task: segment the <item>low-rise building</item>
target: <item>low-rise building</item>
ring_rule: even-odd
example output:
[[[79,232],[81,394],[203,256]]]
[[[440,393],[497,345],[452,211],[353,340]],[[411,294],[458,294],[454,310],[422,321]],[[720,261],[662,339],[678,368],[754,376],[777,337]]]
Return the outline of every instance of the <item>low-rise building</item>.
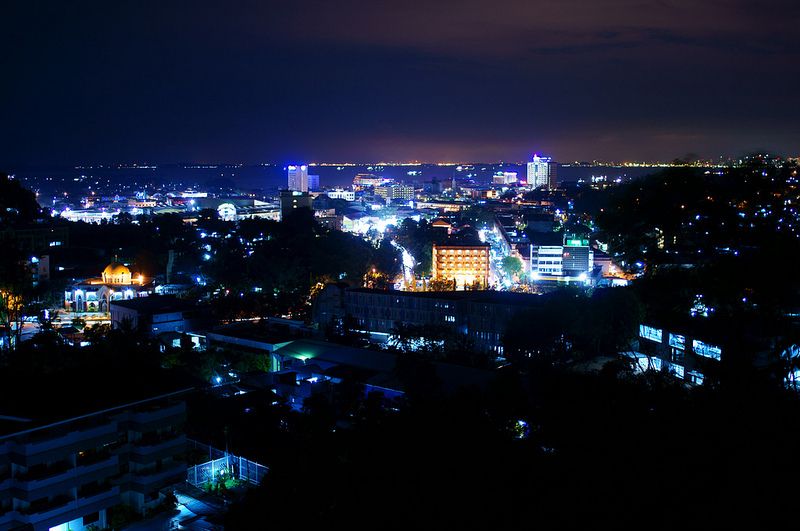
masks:
[[[450,329],[453,333],[465,335],[471,340],[477,350],[503,355],[502,339],[513,316],[519,312],[542,303],[542,296],[522,293],[491,291],[464,291],[418,292],[356,288],[350,288],[337,284],[330,284],[315,298],[313,310],[313,320],[320,329],[341,326],[346,317],[357,330],[369,333],[374,340],[387,340],[399,323],[410,325],[436,325]]]
[[[153,335],[157,335],[164,332],[186,332],[194,328],[190,313],[194,307],[190,302],[179,299],[173,296],[166,295],[113,301],[110,304],[111,327],[118,328],[126,324],[133,328]]]
[[[154,288],[152,280],[141,274],[133,274],[126,265],[115,261],[106,266],[100,277],[85,279],[74,284],[65,291],[64,304],[65,309],[72,312],[108,312],[110,302],[132,299],[140,297],[146,297],[153,293]]]

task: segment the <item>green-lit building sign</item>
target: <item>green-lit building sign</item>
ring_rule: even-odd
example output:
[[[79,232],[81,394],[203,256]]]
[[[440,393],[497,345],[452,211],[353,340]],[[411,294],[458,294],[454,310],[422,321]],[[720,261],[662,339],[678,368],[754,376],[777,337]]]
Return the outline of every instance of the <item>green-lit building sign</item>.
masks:
[[[565,245],[565,246],[576,247],[585,247],[589,245],[589,240],[587,239],[567,239]]]

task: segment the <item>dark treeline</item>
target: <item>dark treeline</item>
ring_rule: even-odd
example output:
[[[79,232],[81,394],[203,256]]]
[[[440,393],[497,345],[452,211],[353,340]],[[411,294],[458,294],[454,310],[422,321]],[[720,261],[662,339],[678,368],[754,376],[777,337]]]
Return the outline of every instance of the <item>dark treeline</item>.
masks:
[[[791,419],[798,413],[798,400],[768,380],[752,382],[746,387],[719,389],[688,389],[661,373],[635,376],[622,366],[610,366],[598,373],[581,374],[538,361],[500,374],[489,390],[468,389],[447,398],[433,388],[414,387],[398,411],[383,409],[368,397],[351,404],[346,425],[336,421],[341,401],[320,397],[282,431],[277,420],[256,415],[249,420],[271,422],[270,455],[263,456],[271,470],[262,486],[232,507],[226,523],[229,530],[250,529],[268,513],[273,526],[290,526],[302,519],[302,526],[407,528],[413,526],[512,528],[519,527],[571,528],[575,526],[662,529],[705,527],[716,528],[756,521],[767,527],[793,521],[793,491],[785,487],[799,430]]]

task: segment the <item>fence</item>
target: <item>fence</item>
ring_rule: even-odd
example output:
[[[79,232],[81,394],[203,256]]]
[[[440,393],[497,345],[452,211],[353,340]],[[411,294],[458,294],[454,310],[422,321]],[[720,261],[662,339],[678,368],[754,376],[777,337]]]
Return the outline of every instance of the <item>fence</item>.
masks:
[[[215,481],[224,478],[232,478],[258,485],[268,471],[268,467],[242,457],[234,455],[196,441],[188,440],[188,445],[193,449],[208,452],[209,461],[192,466],[187,469],[187,482],[197,487],[201,487],[211,481]]]

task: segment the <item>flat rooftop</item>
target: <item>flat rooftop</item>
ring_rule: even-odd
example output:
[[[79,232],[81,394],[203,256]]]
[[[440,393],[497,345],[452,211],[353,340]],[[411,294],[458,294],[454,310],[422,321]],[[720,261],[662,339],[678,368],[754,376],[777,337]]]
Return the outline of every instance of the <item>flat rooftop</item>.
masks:
[[[169,394],[187,392],[193,388],[195,382],[184,375],[163,369],[135,370],[128,368],[97,367],[91,370],[83,368],[67,370],[40,376],[8,375],[0,389],[0,439],[6,436],[86,415]]]
[[[111,301],[109,305],[134,310],[140,313],[147,313],[151,314],[164,313],[171,313],[181,311],[186,311],[194,308],[194,304],[188,301],[169,295],[153,295],[145,297],[139,297],[131,299]]]
[[[374,376],[369,381],[376,381],[380,379],[393,379],[395,371],[398,355],[393,353],[375,350],[351,347],[323,341],[311,340],[296,340],[276,350],[275,354],[301,359],[305,362],[318,365],[328,371],[332,370],[331,365],[367,371]],[[483,386],[492,379],[494,371],[441,362],[433,362],[432,365],[445,390],[454,391],[463,386]]]
[[[280,324],[270,326],[256,323],[236,323],[234,324],[218,327],[208,332],[209,338],[213,340],[215,336],[221,336],[251,341],[266,344],[275,345],[298,339],[298,333],[293,331],[286,325],[287,330],[280,330]]]

